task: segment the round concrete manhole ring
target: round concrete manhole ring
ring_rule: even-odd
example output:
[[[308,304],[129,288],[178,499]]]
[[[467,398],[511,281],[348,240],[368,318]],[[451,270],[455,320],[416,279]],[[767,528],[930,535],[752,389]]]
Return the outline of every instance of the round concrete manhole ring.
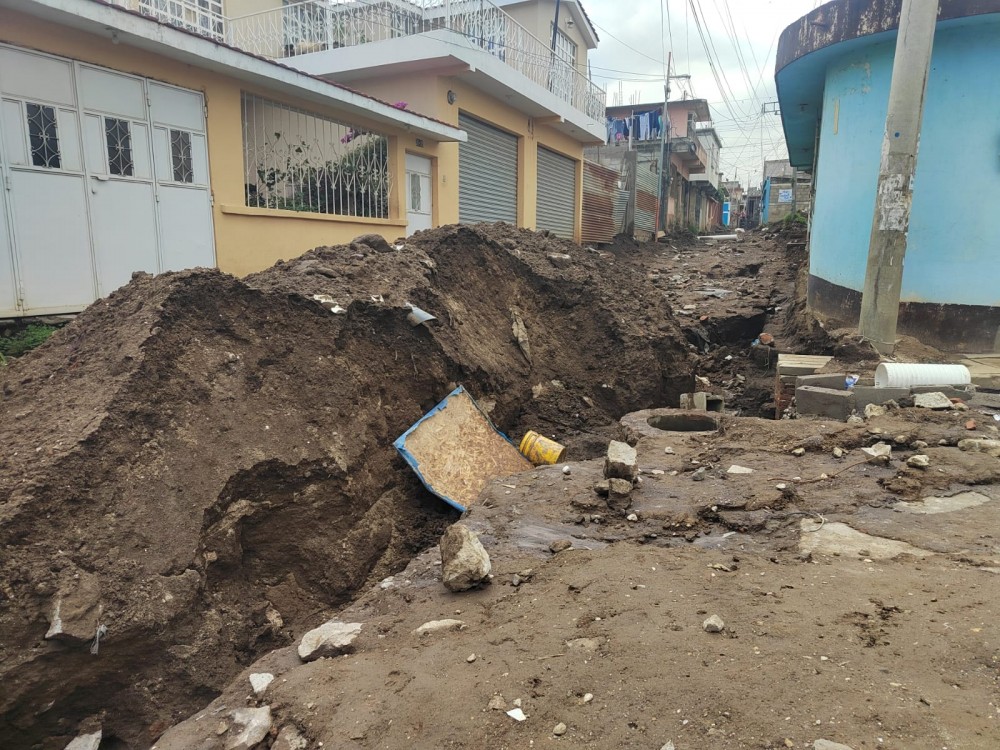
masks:
[[[672,408],[658,408],[629,413],[620,419],[622,438],[634,446],[639,439],[663,437],[669,435],[711,435],[722,431],[722,416],[701,411],[695,411]]]

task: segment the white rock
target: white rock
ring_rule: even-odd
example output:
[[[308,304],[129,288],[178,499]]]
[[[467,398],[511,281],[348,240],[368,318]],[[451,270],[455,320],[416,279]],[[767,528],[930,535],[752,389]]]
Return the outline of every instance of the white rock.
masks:
[[[823,739],[819,739],[814,742],[813,750],[853,750],[850,746]]]
[[[675,750],[675,746],[673,742],[669,741],[661,747],[660,750]]]
[[[230,715],[234,723],[234,730],[226,740],[224,750],[249,750],[264,740],[271,728],[272,722],[270,706],[264,706],[259,708],[243,708],[232,711]]]
[[[982,452],[994,457],[1000,457],[1000,440],[980,439],[964,439],[959,441],[957,445],[960,450],[972,452]]]
[[[595,696],[591,693],[586,693],[583,697],[583,703],[586,704],[592,702]]]
[[[562,467],[562,473],[565,475],[570,475],[572,470],[570,466],[567,465]]]
[[[466,658],[466,662],[469,663],[474,663],[477,659],[476,655],[473,653]]]
[[[841,458],[845,455],[845,451],[839,447],[834,447],[832,452],[835,458]]]
[[[724,621],[717,615],[713,614],[703,622],[703,628],[706,632],[713,633],[717,633],[722,632],[725,627]]]
[[[675,452],[673,448],[669,446],[668,446],[664,448],[664,454],[671,455],[673,455]]]
[[[705,467],[701,467],[692,473],[692,481],[704,481],[707,471]]]
[[[630,522],[636,522],[638,521],[638,517],[635,513],[631,513],[626,516],[626,520]]]
[[[938,392],[922,393],[914,395],[914,405],[917,407],[936,410],[949,409],[953,406],[951,401],[944,393]]]
[[[515,708],[506,712],[508,716],[519,722],[525,721],[527,717],[521,708]]]
[[[731,465],[727,471],[728,474],[751,474],[755,471],[750,468],[738,465]]]
[[[102,729],[96,732],[77,736],[66,746],[65,750],[98,750],[102,737]]]
[[[490,576],[491,564],[488,554],[475,534],[463,524],[457,523],[448,528],[442,537],[439,544],[442,562],[442,579],[445,587],[454,592],[464,591],[480,584]]]
[[[870,447],[864,447],[860,450],[867,456],[869,463],[888,462],[891,457],[891,445],[881,441]]]
[[[308,740],[301,735],[295,726],[290,724],[284,726],[279,732],[272,746],[271,750],[305,750],[308,746]]]
[[[464,629],[465,625],[464,621],[456,619],[443,619],[426,622],[414,631],[414,634],[419,635],[460,630]]]
[[[566,724],[562,722],[558,722],[553,729],[552,733],[556,736],[562,736],[566,734],[568,728]]]
[[[249,680],[253,689],[255,694],[259,694],[265,691],[268,686],[274,679],[274,675],[270,673],[254,673],[249,676]]]
[[[806,452],[805,448],[800,447],[791,451],[792,455],[799,457],[803,456]]]
[[[921,454],[917,454],[908,458],[906,462],[908,466],[916,468],[927,468],[929,465],[929,456]]]
[[[635,480],[639,472],[636,449],[626,443],[618,441],[611,441],[608,446],[604,468],[604,476],[609,479],[614,478],[620,478],[631,482]]]
[[[362,623],[347,623],[336,621],[330,621],[304,634],[298,646],[298,655],[304,661],[311,661],[326,657],[332,657],[349,652],[353,650],[353,642],[362,629]]]
[[[864,415],[867,419],[884,416],[886,414],[886,410],[883,406],[871,403],[865,406],[864,411]]]
[[[852,414],[847,418],[846,422],[849,424],[863,424],[865,419],[856,414]]]

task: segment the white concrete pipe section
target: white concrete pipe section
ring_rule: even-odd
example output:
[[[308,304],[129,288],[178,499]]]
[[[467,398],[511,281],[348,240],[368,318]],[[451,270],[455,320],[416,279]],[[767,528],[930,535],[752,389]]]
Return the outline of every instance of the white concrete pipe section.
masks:
[[[971,374],[966,366],[958,364],[881,363],[877,366],[874,379],[876,387],[908,387],[918,385],[948,385],[952,386],[967,385],[971,383]]]
[[[725,234],[715,235],[699,236],[699,239],[704,240],[732,240],[743,241],[745,230],[741,228],[737,228],[733,234]]]

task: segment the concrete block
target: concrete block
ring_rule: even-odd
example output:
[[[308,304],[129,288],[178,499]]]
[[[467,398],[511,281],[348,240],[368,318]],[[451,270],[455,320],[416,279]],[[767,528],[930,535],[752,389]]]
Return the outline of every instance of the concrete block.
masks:
[[[801,375],[795,377],[795,387],[812,386],[833,389],[844,389],[845,385],[846,374],[841,373],[828,374]]]
[[[880,387],[856,385],[853,390],[856,400],[856,407],[859,411],[863,411],[868,404],[882,405],[891,400],[897,401],[910,395],[910,389],[899,387]]]
[[[795,390],[796,410],[799,414],[822,416],[843,421],[854,411],[856,403],[854,391],[844,390],[836,390],[812,386],[804,386]]]
[[[713,394],[702,392],[680,394],[679,405],[681,409],[690,410],[711,411],[720,412],[724,411],[724,406],[725,402],[723,397]]]
[[[958,398],[964,400],[968,399],[975,395],[975,389],[958,386],[937,385],[937,386],[924,385],[911,386],[910,390],[914,395],[924,393],[933,393],[938,392],[942,393],[949,398]]]
[[[725,405],[724,397],[712,394],[706,394],[706,411],[715,412],[723,412]]]

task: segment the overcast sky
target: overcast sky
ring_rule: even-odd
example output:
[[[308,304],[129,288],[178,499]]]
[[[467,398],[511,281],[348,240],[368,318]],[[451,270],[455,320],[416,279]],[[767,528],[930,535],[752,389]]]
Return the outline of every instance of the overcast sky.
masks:
[[[775,102],[774,65],[778,36],[785,27],[820,4],[819,0],[581,0],[596,28],[601,42],[589,55],[593,80],[608,91],[607,105],[663,101],[664,52],[673,52],[672,75],[690,74],[690,81],[671,81],[671,100],[684,96],[708,99],[715,124],[723,143],[721,158],[725,179],[738,178],[744,186],[759,184],[763,159],[787,159],[779,116],[760,113],[765,103]],[[696,14],[704,33],[704,43],[695,20]],[[712,59],[722,90],[708,60]],[[661,9],[665,32],[661,35]]]

